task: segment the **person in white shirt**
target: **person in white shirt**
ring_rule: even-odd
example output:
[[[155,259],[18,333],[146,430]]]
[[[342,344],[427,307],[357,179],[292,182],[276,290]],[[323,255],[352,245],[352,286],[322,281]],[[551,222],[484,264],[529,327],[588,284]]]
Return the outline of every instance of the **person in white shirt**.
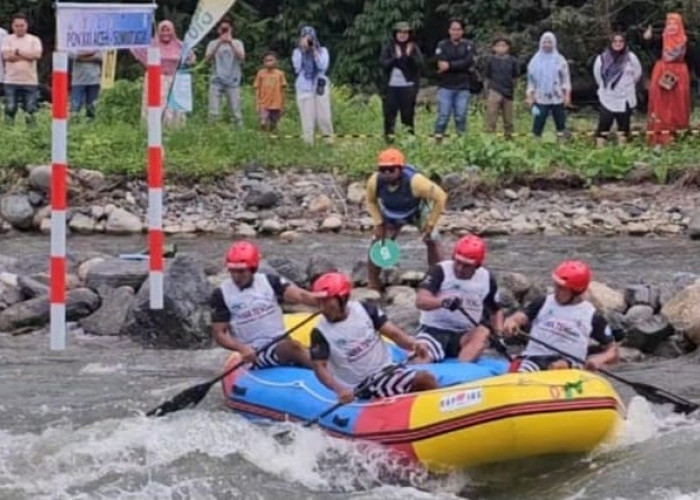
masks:
[[[594,76],[598,86],[598,94],[601,106],[598,125],[596,133],[596,143],[598,147],[604,147],[614,121],[620,134],[618,144],[624,144],[629,136],[631,115],[637,104],[636,85],[642,75],[642,68],[639,60],[636,55],[629,50],[624,35],[617,33],[612,36],[611,45],[596,58],[593,70]]]

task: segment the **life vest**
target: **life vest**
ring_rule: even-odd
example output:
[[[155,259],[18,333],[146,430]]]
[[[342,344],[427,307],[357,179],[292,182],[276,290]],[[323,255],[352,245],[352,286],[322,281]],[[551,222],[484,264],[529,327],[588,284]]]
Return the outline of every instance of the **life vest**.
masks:
[[[377,176],[377,197],[382,215],[387,219],[399,221],[408,221],[419,212],[421,199],[414,196],[411,187],[412,178],[417,174],[416,168],[410,165],[405,165],[401,170],[401,175],[398,187],[394,188],[380,175]]]

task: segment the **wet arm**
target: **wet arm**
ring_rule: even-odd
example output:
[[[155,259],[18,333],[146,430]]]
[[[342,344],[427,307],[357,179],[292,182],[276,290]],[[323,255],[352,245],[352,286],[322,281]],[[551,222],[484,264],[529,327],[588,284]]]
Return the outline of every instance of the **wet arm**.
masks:
[[[439,218],[444,211],[447,200],[447,194],[436,184],[420,174],[415,174],[411,181],[411,186],[412,192],[415,197],[434,202],[426,223],[429,226],[434,228],[437,224]]]
[[[290,284],[284,291],[284,301],[288,303],[297,304],[303,304],[314,308],[318,306],[318,301],[311,293],[294,284]]]
[[[407,351],[414,351],[418,342],[402,330],[400,328],[389,321],[386,321],[379,330],[380,333],[391,340],[397,345]]]
[[[326,360],[314,360],[312,361],[314,373],[321,383],[329,389],[337,393],[337,392],[341,391],[346,388],[335,379],[328,368]]]
[[[233,351],[240,352],[244,349],[245,345],[234,338],[230,333],[230,326],[225,323],[212,323],[214,339],[219,346]]]

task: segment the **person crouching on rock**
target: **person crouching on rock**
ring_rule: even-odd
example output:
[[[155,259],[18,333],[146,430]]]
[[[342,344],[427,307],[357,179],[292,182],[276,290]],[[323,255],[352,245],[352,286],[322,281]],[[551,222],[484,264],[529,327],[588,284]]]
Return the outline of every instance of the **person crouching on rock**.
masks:
[[[619,352],[612,333],[605,319],[583,295],[587,290],[591,280],[591,271],[585,263],[572,260],[563,262],[555,269],[552,277],[554,282],[554,293],[533,302],[522,311],[517,312],[505,320],[503,332],[507,336],[513,336],[526,326],[530,326],[530,336],[544,342],[581,360],[586,359],[590,337],[594,339],[603,347],[603,351],[587,358],[585,365],[585,369],[596,370],[618,359]],[[529,341],[523,353],[518,366],[511,371],[528,372],[556,369],[583,368],[572,361],[548,349],[541,344]]]
[[[258,272],[260,253],[256,246],[246,241],[238,241],[231,246],[226,256],[226,266],[231,276],[223,284],[212,293],[211,304],[214,338],[220,346],[238,352],[242,359],[252,364],[253,368],[263,368],[284,365],[298,365],[311,368],[311,360],[307,349],[294,339],[285,339],[259,353],[255,352],[276,337],[282,335],[285,330],[283,314],[280,304],[284,302],[305,304],[315,308],[317,303],[312,294],[281,277]]]
[[[380,153],[378,159],[378,171],[369,178],[366,193],[367,209],[374,223],[373,241],[386,238],[395,239],[402,226],[406,224],[415,225],[421,232],[427,248],[428,265],[433,265],[441,260],[438,238],[436,228],[438,220],[445,208],[447,195],[439,186],[421,174],[412,166],[406,164],[404,154],[396,148],[389,148]],[[368,258],[368,288],[380,291],[380,269]]]
[[[404,367],[392,369],[393,363],[390,349],[382,339],[380,333],[396,343],[399,347],[411,351],[422,357],[426,356],[426,345],[415,340],[389,321],[382,311],[370,303],[350,300],[352,284],[349,278],[343,274],[334,272],[322,275],[313,284],[312,291],[318,299],[322,317],[312,331],[310,352],[315,374],[322,383],[337,394],[339,401],[348,403],[359,397],[364,399],[388,397],[409,392],[437,389],[437,381],[431,373]],[[359,394],[354,393],[358,387],[363,387]]]
[[[421,312],[420,325],[416,338],[428,345],[428,356],[414,360],[418,363],[442,361],[446,358],[457,358],[461,361],[474,362],[486,348],[491,330],[500,331],[503,321],[503,315],[497,300],[497,284],[494,275],[482,265],[486,256],[486,246],[484,241],[476,236],[465,236],[456,243],[452,259],[444,261],[432,267],[419,287],[416,299],[416,306]]]

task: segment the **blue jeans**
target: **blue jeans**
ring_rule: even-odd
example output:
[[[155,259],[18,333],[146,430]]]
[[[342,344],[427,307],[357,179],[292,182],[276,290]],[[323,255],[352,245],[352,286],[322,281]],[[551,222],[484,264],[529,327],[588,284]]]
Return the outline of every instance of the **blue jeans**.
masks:
[[[71,89],[71,113],[80,113],[81,110],[84,104],[86,108],[86,116],[91,119],[95,118],[95,103],[99,97],[100,89],[100,84],[95,84],[93,85],[73,85]]]
[[[6,104],[5,110],[6,122],[13,123],[20,105],[27,115],[26,120],[28,124],[34,123],[34,114],[37,110],[38,92],[38,86],[34,85],[27,85],[7,84],[4,85],[5,100]]]
[[[469,90],[455,90],[443,88],[438,88],[437,99],[438,97],[438,116],[435,125],[435,134],[444,134],[451,115],[454,114],[456,133],[462,133],[466,132],[467,126],[467,114],[470,95]]]
[[[541,137],[550,112],[553,116],[557,132],[562,134],[566,129],[566,112],[563,104],[554,104],[550,105],[534,104],[534,109],[538,109],[539,113],[534,117],[533,124],[533,134],[537,137]]]

